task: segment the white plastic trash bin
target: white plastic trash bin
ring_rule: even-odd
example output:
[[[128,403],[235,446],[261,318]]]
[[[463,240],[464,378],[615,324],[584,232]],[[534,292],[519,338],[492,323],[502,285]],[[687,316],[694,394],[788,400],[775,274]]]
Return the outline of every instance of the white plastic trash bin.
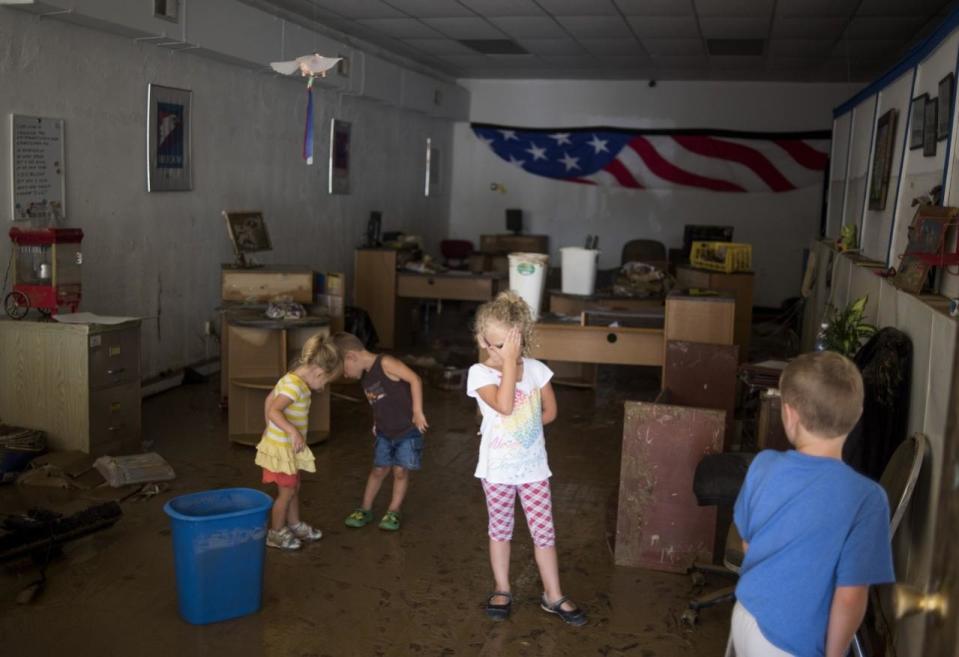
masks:
[[[545,285],[548,256],[544,254],[530,253],[512,253],[508,255],[509,265],[509,285],[511,290],[515,292],[529,304],[534,321],[538,318],[539,310]]]
[[[580,247],[562,247],[561,251],[562,281],[562,292],[568,294],[590,295],[594,294],[599,251]]]

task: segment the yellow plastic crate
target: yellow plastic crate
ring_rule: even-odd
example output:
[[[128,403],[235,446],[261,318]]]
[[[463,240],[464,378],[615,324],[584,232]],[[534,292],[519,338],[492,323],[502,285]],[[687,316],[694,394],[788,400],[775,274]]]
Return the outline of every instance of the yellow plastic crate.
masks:
[[[751,244],[720,242],[712,242],[694,241],[691,248],[690,259],[693,266],[725,273],[731,273],[751,270]]]

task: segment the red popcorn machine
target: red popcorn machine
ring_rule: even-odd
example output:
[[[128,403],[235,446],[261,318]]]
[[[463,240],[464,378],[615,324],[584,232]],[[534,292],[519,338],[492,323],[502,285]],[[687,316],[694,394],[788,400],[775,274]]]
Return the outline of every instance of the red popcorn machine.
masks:
[[[82,230],[75,228],[21,229],[14,226],[9,233],[13,246],[13,269],[14,277],[12,291],[4,298],[4,306],[7,314],[13,319],[21,319],[34,307],[44,316],[56,315],[60,306],[68,306],[71,312],[75,312],[81,300],[81,271],[82,257],[80,246],[83,236]]]

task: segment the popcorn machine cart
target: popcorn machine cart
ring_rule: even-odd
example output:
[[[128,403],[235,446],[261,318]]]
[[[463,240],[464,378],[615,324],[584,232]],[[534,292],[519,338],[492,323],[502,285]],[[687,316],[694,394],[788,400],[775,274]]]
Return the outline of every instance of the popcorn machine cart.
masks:
[[[7,314],[13,319],[22,319],[31,308],[36,308],[41,314],[48,316],[56,314],[60,306],[68,306],[71,312],[75,312],[81,299],[81,271],[82,257],[80,246],[83,236],[82,230],[73,228],[22,229],[13,227],[9,234],[13,244],[14,278],[12,291],[4,298],[4,306]]]

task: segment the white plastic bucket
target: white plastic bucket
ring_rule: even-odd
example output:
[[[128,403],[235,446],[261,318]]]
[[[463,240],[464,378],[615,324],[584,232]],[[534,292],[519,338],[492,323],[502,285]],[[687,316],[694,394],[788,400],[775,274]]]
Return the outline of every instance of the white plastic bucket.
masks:
[[[509,265],[509,288],[524,299],[530,307],[533,319],[537,320],[545,285],[548,256],[544,254],[530,253],[512,253],[508,255]]]
[[[577,247],[562,247],[561,251],[562,281],[562,292],[566,294],[592,295],[595,290],[595,284],[599,251]]]

